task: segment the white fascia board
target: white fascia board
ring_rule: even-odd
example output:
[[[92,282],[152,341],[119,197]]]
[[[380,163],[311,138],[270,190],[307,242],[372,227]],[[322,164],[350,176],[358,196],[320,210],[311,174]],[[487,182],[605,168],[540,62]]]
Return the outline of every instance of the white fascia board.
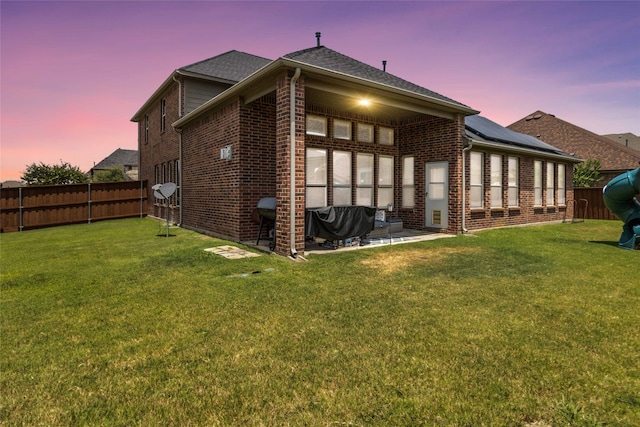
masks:
[[[138,122],[142,114],[160,95],[163,92],[173,83],[176,82],[172,79],[178,74],[178,70],[175,70],[156,90],[140,108],[134,115],[130,120],[130,121],[134,122]]]

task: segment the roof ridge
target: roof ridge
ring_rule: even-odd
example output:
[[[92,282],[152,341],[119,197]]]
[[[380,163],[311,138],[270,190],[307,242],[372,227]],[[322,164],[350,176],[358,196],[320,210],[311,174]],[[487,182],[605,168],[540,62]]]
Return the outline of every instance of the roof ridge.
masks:
[[[410,81],[372,65],[371,65],[325,46],[322,45],[296,51],[285,55],[282,58],[290,59],[329,70],[346,74],[380,84],[390,86],[407,91],[425,95],[468,108],[472,108],[467,105],[418,84]],[[348,64],[355,65],[365,70],[363,73],[353,73],[350,71],[342,71],[325,65],[318,65],[303,58],[299,59],[300,56],[311,52],[323,50],[332,55],[334,55]]]

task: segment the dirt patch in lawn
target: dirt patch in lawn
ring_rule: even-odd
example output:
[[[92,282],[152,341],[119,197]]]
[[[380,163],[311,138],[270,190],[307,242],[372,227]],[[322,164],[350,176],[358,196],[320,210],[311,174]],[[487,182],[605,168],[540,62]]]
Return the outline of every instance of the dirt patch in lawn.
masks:
[[[480,249],[472,248],[437,248],[432,249],[416,249],[399,251],[382,254],[378,253],[375,257],[363,260],[362,264],[377,271],[382,274],[392,274],[411,266],[417,266],[436,263],[444,261],[454,255],[468,255],[478,251]]]

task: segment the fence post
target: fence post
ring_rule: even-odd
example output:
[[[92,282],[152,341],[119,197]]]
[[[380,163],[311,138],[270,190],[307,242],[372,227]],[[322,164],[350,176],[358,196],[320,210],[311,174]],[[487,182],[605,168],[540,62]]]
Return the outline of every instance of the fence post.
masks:
[[[22,187],[19,187],[19,230],[20,232],[23,231],[23,211],[22,192]]]
[[[143,182],[144,181],[140,180],[140,218],[143,218]]]
[[[91,221],[91,184],[89,181],[88,186],[88,222],[90,225]]]

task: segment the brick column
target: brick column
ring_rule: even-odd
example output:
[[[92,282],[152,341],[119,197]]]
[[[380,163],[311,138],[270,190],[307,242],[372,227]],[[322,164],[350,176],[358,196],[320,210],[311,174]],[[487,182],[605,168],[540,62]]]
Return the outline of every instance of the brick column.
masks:
[[[291,254],[291,221],[295,222],[295,249],[300,253],[304,251],[305,177],[305,142],[304,138],[305,122],[304,76],[300,76],[296,83],[295,94],[295,202],[295,211],[292,216],[290,209],[290,83],[294,71],[284,73],[277,79],[276,98],[276,197],[277,201],[276,220],[276,238],[275,253],[287,256]]]

